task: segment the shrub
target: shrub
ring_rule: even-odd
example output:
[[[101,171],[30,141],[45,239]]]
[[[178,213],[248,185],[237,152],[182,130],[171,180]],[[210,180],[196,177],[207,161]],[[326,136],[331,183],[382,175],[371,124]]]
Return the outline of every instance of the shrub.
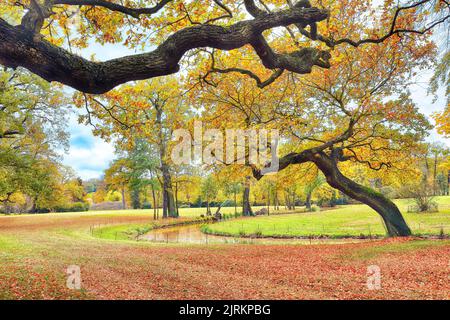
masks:
[[[148,202],[144,202],[143,206],[142,204],[142,209],[152,209],[152,204]]]
[[[443,226],[442,228],[441,226],[440,231],[439,238],[442,239],[446,238],[445,237],[445,234]]]
[[[220,205],[223,207],[233,207],[235,206],[234,201],[230,200],[226,200]]]
[[[314,212],[320,212],[321,210],[319,206],[314,205],[311,207],[311,211]]]
[[[403,188],[403,196],[407,198],[411,198],[414,202],[414,206],[410,206],[407,211],[414,212],[422,213],[429,212],[438,212],[438,206],[434,199],[432,188],[428,183],[424,183],[417,185],[410,185]]]
[[[56,212],[84,212],[89,210],[89,205],[88,203],[78,202],[74,202],[76,203],[71,203],[63,206],[57,207],[55,209]]]
[[[261,230],[257,230],[253,235],[255,237],[259,238],[263,236],[263,234]]]

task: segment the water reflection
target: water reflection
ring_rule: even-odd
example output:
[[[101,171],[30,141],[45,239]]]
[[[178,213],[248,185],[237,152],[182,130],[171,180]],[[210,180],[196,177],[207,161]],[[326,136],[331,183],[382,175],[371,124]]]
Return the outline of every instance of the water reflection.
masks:
[[[168,228],[160,229],[153,230],[146,234],[141,237],[142,240],[157,242],[178,243],[207,243],[212,237],[205,234],[200,231],[200,225],[191,225],[189,226],[185,226]]]
[[[328,243],[326,244],[341,243],[355,243],[369,240],[347,239],[310,239],[276,239],[272,238],[256,239],[229,237],[208,235],[200,231],[201,225],[191,225],[189,226],[183,226],[160,229],[153,230],[146,234],[140,237],[140,240],[163,243],[186,243],[195,244],[230,243],[251,244],[255,243],[264,244],[274,244],[278,243],[289,244],[321,244]]]

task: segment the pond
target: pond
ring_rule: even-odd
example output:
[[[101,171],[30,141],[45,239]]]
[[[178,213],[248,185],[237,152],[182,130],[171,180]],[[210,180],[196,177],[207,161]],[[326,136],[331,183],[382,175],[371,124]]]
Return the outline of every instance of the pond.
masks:
[[[153,230],[146,234],[141,236],[140,240],[163,243],[177,243],[200,244],[271,244],[329,244],[356,243],[370,240],[348,239],[286,239],[264,238],[245,238],[207,235],[200,230],[201,226],[200,224],[196,225],[180,226]]]

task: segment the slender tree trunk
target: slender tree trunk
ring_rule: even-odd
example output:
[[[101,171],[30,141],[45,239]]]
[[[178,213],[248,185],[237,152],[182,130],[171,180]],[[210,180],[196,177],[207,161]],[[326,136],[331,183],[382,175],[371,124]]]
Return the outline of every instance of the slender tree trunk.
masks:
[[[278,190],[275,190],[275,200],[274,198],[275,204],[275,210],[279,211],[280,210],[279,207],[279,201],[278,194]]]
[[[246,180],[244,185],[243,200],[243,216],[249,216],[253,215],[252,209],[250,203],[250,177],[246,177]]]
[[[428,155],[425,155],[425,172],[423,176],[423,179],[426,184],[428,182],[429,174],[430,168],[429,170]]]
[[[209,199],[207,199],[206,203],[207,201],[207,210],[206,214],[207,216],[211,216],[212,215],[211,212]]]
[[[292,210],[294,210],[295,212],[296,206],[296,195],[294,189],[292,192]]]
[[[284,191],[285,207],[286,210],[290,210],[290,205],[289,198],[287,192],[288,191]]]
[[[235,213],[235,217],[237,214],[237,192],[234,192],[234,201]]]
[[[308,192],[306,199],[306,209],[309,211],[311,211],[312,207],[311,203],[312,193],[310,192]]]
[[[411,231],[398,208],[392,201],[380,193],[357,183],[344,176],[338,168],[336,160],[332,158],[324,153],[318,153],[311,156],[311,161],[315,163],[318,167],[325,175],[328,183],[334,188],[339,190],[350,197],[363,203],[369,206],[377,212],[382,218],[385,224],[389,236],[411,236]]]
[[[33,199],[33,203],[31,209],[31,213],[36,213],[37,211],[37,205],[38,197],[34,197]]]
[[[436,196],[437,194],[437,169],[438,161],[438,157],[435,153],[434,162],[433,180],[433,195]]]
[[[267,197],[267,207],[268,215],[270,215],[270,190],[269,188],[267,195],[268,199]]]
[[[122,186],[121,190],[122,200],[122,209],[125,210],[126,208],[125,190],[126,189]]]
[[[448,170],[447,183],[447,195],[450,195],[450,170]]]
[[[179,217],[179,213],[178,196],[178,182],[179,181],[175,182],[175,203],[176,217]]]
[[[160,194],[160,193],[158,190],[157,195],[157,208],[156,206],[157,212],[157,218],[159,221],[160,211],[160,197],[161,199]]]
[[[154,220],[157,220],[157,205],[155,191],[153,184],[151,187],[152,189],[153,206],[154,216]]]

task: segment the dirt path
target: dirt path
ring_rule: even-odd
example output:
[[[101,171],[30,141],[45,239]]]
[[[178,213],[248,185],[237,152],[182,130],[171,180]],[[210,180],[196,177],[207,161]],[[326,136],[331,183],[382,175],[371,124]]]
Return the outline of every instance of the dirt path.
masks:
[[[113,241],[94,238],[89,234],[89,227],[94,224],[127,223],[145,223],[151,218],[143,216],[104,217],[100,216],[46,216],[30,217],[0,217],[0,298],[15,299],[20,298],[45,299],[76,298],[114,299],[368,299],[420,299],[450,299],[450,241],[387,240],[367,243],[322,245],[195,245],[159,244]],[[69,265],[80,265],[83,291],[74,291],[66,288],[66,270]],[[381,290],[367,290],[367,267],[377,265],[381,270]]]

